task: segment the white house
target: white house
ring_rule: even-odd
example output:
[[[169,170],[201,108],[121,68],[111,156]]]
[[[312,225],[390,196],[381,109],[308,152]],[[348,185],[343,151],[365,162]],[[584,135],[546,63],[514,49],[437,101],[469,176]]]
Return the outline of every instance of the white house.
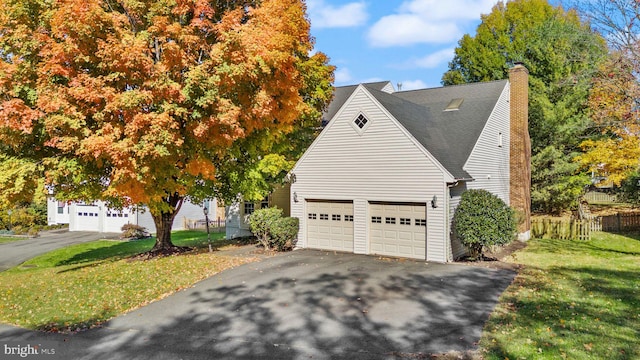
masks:
[[[300,219],[297,247],[412,258],[438,262],[449,262],[466,252],[452,234],[452,217],[463,191],[467,189],[485,189],[495,194],[525,215],[525,222],[520,228],[523,237],[527,238],[529,229],[530,149],[527,120],[528,71],[520,64],[510,71],[510,80],[420,90],[395,92],[390,83],[377,83],[338,88],[327,112],[328,124],[291,171],[291,215]]]
[[[102,201],[87,204],[80,202],[70,202],[58,201],[51,195],[48,200],[48,225],[59,224],[69,224],[69,231],[121,232],[122,226],[128,223],[135,224],[145,227],[150,233],[155,233],[155,225],[149,212],[142,208],[132,207],[119,210],[110,208]],[[205,220],[203,204],[194,204],[186,200],[175,218],[172,230],[183,230],[188,228],[188,223],[197,220]],[[209,200],[208,205],[208,215],[211,220],[216,219],[218,209],[217,200]]]
[[[283,216],[290,216],[290,184],[287,183],[282,186],[277,187],[272,193],[260,202],[253,202],[243,201],[235,202],[225,208],[225,222],[226,238],[230,239],[247,236],[252,236],[248,222],[248,218],[255,210],[268,207],[277,207],[283,210]]]

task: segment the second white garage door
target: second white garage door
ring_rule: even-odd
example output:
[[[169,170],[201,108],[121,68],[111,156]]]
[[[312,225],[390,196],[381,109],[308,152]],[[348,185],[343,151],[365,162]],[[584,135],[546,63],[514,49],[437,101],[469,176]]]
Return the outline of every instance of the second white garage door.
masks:
[[[342,251],[353,252],[353,202],[324,201],[313,201],[307,200],[307,207],[306,221],[307,229],[307,247],[311,248]]]
[[[426,207],[424,204],[390,203],[376,203],[372,202],[369,204],[370,248],[370,252],[373,254],[421,259],[425,259],[426,239]]]

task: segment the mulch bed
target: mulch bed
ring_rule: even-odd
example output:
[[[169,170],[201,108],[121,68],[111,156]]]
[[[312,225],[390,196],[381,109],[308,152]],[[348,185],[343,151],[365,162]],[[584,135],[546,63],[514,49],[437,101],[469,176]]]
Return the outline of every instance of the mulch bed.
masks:
[[[519,264],[504,261],[508,256],[517,251],[526,247],[528,243],[524,241],[520,241],[516,240],[507,245],[496,248],[483,254],[483,258],[480,260],[465,258],[458,259],[456,263],[467,265],[484,267],[487,268],[503,269],[516,271],[520,268]]]
[[[174,246],[166,249],[153,250],[139,254],[129,258],[129,261],[144,261],[156,258],[176,255],[185,253],[190,252],[195,249],[191,247],[184,247]]]

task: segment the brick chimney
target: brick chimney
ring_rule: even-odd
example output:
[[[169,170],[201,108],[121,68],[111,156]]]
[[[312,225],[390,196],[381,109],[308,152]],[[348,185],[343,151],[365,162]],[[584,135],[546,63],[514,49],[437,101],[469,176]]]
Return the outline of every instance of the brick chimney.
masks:
[[[517,63],[509,70],[510,92],[510,206],[516,210],[519,216],[523,216],[524,220],[518,227],[518,237],[521,241],[530,239],[531,219],[531,144],[528,128],[528,80],[529,72],[522,64]]]

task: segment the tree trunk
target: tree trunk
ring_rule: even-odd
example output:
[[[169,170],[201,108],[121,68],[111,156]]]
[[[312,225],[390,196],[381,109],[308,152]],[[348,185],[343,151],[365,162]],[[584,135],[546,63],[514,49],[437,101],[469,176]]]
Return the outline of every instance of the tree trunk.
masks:
[[[150,253],[160,252],[171,252],[177,248],[172,242],[171,237],[171,231],[174,220],[183,202],[184,198],[175,194],[164,199],[169,206],[169,210],[164,210],[159,212],[151,211],[151,213],[156,229],[156,242]]]

